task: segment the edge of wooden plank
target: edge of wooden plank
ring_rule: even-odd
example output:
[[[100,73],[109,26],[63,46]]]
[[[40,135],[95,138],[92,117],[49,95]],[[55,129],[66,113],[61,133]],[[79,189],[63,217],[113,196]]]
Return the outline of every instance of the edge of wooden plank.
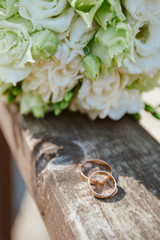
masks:
[[[43,218],[49,232],[51,239],[68,240],[74,240],[75,238],[70,227],[66,221],[63,213],[60,207],[57,199],[51,194],[51,202],[55,205],[50,207],[47,211],[47,217],[43,210],[44,209],[48,208],[48,202],[45,201],[46,193],[48,197],[50,189],[49,188],[43,192],[38,191],[38,186],[36,171],[36,165],[34,160],[32,151],[34,147],[38,140],[36,141],[31,138],[30,134],[26,131],[22,131],[20,124],[19,124],[21,120],[16,107],[14,105],[8,106],[4,103],[0,101],[0,105],[1,113],[3,117],[0,117],[0,126],[6,139],[8,143],[14,158],[19,168],[23,178],[30,192],[38,207],[42,217]],[[57,211],[50,211],[54,208]],[[43,198],[41,195],[43,194]],[[38,200],[41,199],[41,201]]]

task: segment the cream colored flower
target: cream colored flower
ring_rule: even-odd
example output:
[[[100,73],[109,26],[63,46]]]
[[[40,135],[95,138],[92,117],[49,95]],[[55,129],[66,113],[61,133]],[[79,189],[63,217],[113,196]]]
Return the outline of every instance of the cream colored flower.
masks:
[[[32,65],[32,71],[30,75],[23,81],[22,88],[25,92],[31,91],[35,94],[39,94],[45,102],[48,102],[50,98],[53,103],[59,102],[63,100],[65,93],[73,88],[77,84],[79,79],[83,77],[82,72],[81,60],[83,51],[75,51],[71,49],[65,44],[59,45],[58,51],[54,57],[53,56],[53,60],[43,62],[39,61]]]
[[[87,113],[92,120],[98,117],[102,118],[102,119],[108,116],[112,119],[117,120],[121,118],[125,113],[137,113],[143,106],[138,90],[128,90],[124,88],[128,82],[128,77],[124,75],[122,77],[116,70],[114,75],[109,75],[105,78],[102,74],[99,79],[94,82],[88,79],[84,79],[82,86],[78,94],[74,99],[71,104],[70,108],[73,112],[78,110],[83,113]]]
[[[41,95],[44,101],[47,103],[51,95],[51,91],[50,86],[48,79],[48,70],[49,66],[50,68],[54,65],[50,62],[48,62],[36,61],[32,66],[30,75],[23,81],[22,86],[23,91],[27,92],[31,91],[38,95]]]

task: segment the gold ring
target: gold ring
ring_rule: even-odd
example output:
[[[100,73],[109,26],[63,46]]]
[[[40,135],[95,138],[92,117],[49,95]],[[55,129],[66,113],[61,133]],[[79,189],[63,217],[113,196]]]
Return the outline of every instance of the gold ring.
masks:
[[[97,171],[93,173],[88,179],[88,186],[90,191],[93,196],[97,198],[101,198],[103,199],[112,197],[116,194],[118,190],[117,189],[117,184],[115,178],[109,173],[105,171]],[[109,179],[111,180],[114,184],[114,188],[112,192],[108,194],[103,194],[96,192],[93,188],[93,182],[92,178],[94,175],[98,175],[96,174],[103,175],[104,175],[108,177],[109,175],[109,178],[108,180],[107,177],[104,181],[103,179],[103,184],[108,181],[109,181]],[[97,181],[97,186],[99,183],[99,186],[102,185],[102,181],[101,183]]]
[[[106,172],[110,173],[112,176],[112,169],[110,165],[104,161],[99,159],[91,159],[87,160],[83,163],[82,164],[80,167],[80,174],[82,178],[85,182],[87,182],[89,178],[87,175],[87,173],[85,174],[82,169],[83,169],[86,164],[91,163],[95,165],[99,165],[103,166],[106,170]],[[106,179],[102,181],[98,180],[91,180],[93,185],[95,183],[98,181],[99,183],[103,183],[104,181],[108,179],[108,175]]]

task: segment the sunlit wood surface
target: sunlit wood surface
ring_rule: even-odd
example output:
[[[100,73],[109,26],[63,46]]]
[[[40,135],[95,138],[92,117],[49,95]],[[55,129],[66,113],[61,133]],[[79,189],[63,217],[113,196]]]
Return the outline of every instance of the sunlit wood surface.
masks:
[[[124,240],[133,239],[159,239],[160,233],[160,167],[160,145],[131,118],[127,116],[118,122],[114,122],[108,119],[92,122],[86,117],[79,114],[66,112],[58,118],[49,113],[44,120],[37,120],[30,116],[26,117],[19,116],[16,107],[9,107],[1,102],[0,126],[10,147],[22,175],[40,211],[52,240],[62,240],[83,239],[81,240],[120,239]],[[114,175],[118,182],[119,187],[117,195],[113,198],[109,200],[100,200],[96,199],[91,196],[86,184],[80,177],[78,170],[79,164],[89,158],[99,158],[105,160],[112,166]]]

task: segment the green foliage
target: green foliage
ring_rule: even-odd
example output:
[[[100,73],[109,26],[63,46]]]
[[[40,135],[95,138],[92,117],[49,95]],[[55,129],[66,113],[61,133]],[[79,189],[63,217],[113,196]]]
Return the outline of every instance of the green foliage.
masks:
[[[152,106],[148,104],[145,104],[145,111],[150,112],[152,115],[153,116],[159,120],[160,120],[160,115],[157,111],[157,108]],[[158,105],[158,107],[159,107],[159,106]]]
[[[74,93],[76,89],[77,88],[75,88],[71,90],[66,93],[63,100],[60,102],[55,104],[54,107],[54,112],[55,116],[59,116],[62,112],[63,110],[67,108],[74,95]]]

